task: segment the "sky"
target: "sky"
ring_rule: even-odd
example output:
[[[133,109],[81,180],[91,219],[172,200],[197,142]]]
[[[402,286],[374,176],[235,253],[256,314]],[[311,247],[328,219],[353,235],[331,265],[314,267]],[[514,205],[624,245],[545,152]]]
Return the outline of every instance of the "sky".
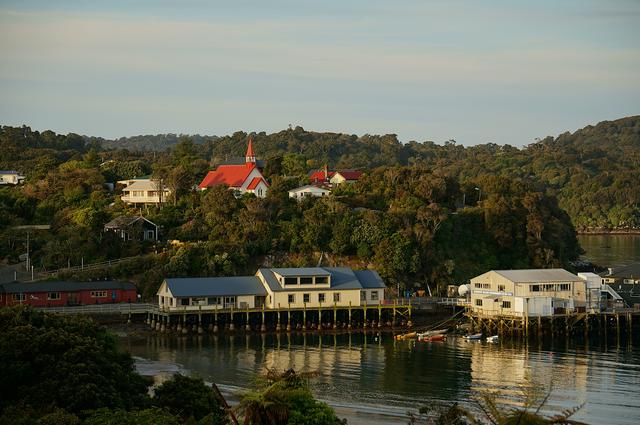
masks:
[[[452,139],[463,145],[494,143],[521,146],[548,135],[556,135],[605,120],[640,114],[640,0],[489,1],[265,0],[214,1],[210,0],[0,0],[0,123],[112,138],[142,134],[170,133],[224,135],[238,130],[275,132],[298,124],[308,130],[366,134],[397,134],[401,142],[430,140],[439,143]]]

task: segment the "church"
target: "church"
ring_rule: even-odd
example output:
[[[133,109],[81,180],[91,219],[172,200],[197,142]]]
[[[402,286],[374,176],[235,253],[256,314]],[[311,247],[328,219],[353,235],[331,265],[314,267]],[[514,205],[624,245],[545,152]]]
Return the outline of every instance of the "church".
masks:
[[[268,188],[268,184],[259,167],[253,150],[251,136],[248,141],[248,145],[244,163],[242,164],[226,164],[220,165],[213,171],[210,170],[198,187],[202,190],[217,186],[225,183],[229,188],[233,190],[237,197],[245,193],[253,193],[256,197],[265,198]]]

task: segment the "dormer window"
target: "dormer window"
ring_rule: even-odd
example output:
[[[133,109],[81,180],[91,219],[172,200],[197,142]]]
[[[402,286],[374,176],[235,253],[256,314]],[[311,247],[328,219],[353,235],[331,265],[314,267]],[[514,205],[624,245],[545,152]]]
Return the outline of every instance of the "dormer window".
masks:
[[[328,282],[328,276],[316,276],[315,279],[315,284],[327,284]]]
[[[313,277],[300,277],[300,284],[313,284]]]
[[[298,280],[297,277],[285,277],[284,280],[284,285],[296,285],[298,284]]]

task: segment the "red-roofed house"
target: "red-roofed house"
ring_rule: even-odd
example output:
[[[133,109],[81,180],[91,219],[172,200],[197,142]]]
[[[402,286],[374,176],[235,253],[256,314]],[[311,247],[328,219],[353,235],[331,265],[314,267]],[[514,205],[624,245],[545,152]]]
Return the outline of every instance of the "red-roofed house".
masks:
[[[320,184],[318,183],[337,185],[344,183],[355,183],[362,176],[363,172],[354,170],[345,170],[329,171],[326,166],[323,170],[314,171],[310,176],[311,183],[316,184]]]
[[[268,189],[268,183],[257,166],[256,159],[253,150],[251,137],[249,139],[248,146],[244,164],[236,164],[220,165],[214,170],[209,172],[198,187],[202,190],[222,184],[226,184],[230,189],[234,190],[237,194],[252,193],[261,198],[265,197]]]

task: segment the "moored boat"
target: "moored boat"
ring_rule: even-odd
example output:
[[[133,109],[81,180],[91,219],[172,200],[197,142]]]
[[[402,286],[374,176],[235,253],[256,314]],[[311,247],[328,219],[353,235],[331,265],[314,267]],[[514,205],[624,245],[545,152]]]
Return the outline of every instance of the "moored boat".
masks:
[[[486,341],[491,343],[495,343],[498,342],[499,337],[498,335],[494,335],[486,338]]]
[[[476,334],[468,335],[464,336],[464,339],[469,340],[479,340],[482,338],[482,334],[480,333]]]

